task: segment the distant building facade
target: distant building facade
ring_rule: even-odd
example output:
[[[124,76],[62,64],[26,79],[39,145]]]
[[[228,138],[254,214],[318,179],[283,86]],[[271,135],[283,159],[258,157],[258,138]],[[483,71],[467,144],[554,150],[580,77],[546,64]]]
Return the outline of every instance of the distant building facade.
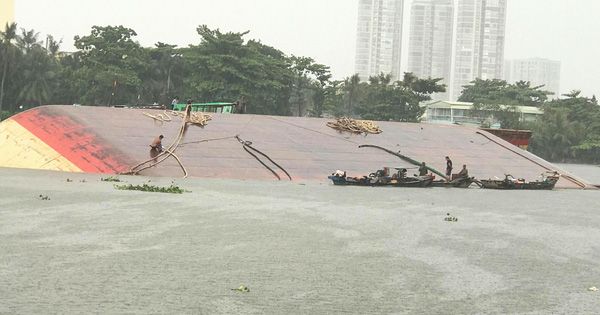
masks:
[[[391,73],[395,79],[401,78],[402,74],[400,69],[401,61],[402,39],[402,33],[404,0],[359,0],[359,6],[357,32],[356,53],[355,71],[364,81],[370,76],[377,75],[383,72],[387,74]]]
[[[493,114],[491,113],[488,115],[475,109],[473,103],[463,102],[437,101],[432,101],[421,105],[425,110],[422,120],[427,123],[446,124],[481,125],[482,120],[493,120]],[[526,122],[533,122],[543,114],[543,110],[538,107],[526,106],[513,106],[521,113],[520,116],[521,121]]]
[[[0,28],[3,32],[5,28],[5,24],[14,22],[14,12],[15,8],[14,4],[14,0],[0,0]]]
[[[519,81],[527,81],[531,82],[532,86],[537,86],[544,85],[543,90],[553,92],[556,97],[560,96],[561,65],[560,61],[551,60],[540,58],[529,58],[525,59],[521,59],[507,60],[505,63],[505,74],[504,79],[510,83],[513,83]]]
[[[486,79],[501,79],[505,76],[503,71],[507,0],[459,0],[457,10],[457,21],[454,69],[451,99],[457,99],[460,95],[464,86],[477,78]]]
[[[413,73],[420,78],[443,78],[443,83],[447,85],[449,90],[450,86],[452,57],[452,42],[454,22],[454,0],[414,0],[411,6],[411,14],[408,59],[408,71]],[[448,99],[449,92],[433,95],[437,99]]]

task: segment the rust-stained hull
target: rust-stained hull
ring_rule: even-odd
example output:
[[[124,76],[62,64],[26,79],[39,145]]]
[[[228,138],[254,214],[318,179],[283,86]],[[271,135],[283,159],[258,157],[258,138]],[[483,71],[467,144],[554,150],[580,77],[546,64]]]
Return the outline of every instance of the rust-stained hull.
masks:
[[[378,122],[383,134],[364,136],[338,132],[326,126],[328,119],[216,114],[205,128],[190,126],[176,152],[192,177],[234,179],[275,180],[274,175],[247,152],[235,136],[252,143],[253,147],[263,152],[288,171],[294,180],[327,182],[327,176],[337,169],[344,169],[350,176],[387,166],[413,167],[396,157],[382,151],[368,148],[358,149],[359,145],[367,144],[381,146],[413,158],[441,170],[445,169],[445,155],[451,157],[458,172],[463,164],[467,164],[471,175],[479,179],[502,178],[508,173],[533,181],[546,171],[558,169],[551,164],[490,134],[469,127],[387,122]],[[0,124],[0,152],[4,155],[32,156],[31,138],[50,149],[46,153],[37,151],[35,157],[26,163],[20,159],[0,157],[0,167],[17,167],[113,174],[121,173],[150,158],[149,145],[156,136],[164,134],[163,146],[167,147],[178,135],[181,118],[173,117],[173,122],[157,122],[143,115],[144,111],[157,114],[163,111],[90,107],[59,106],[45,106],[19,114]],[[169,158],[163,163],[140,174],[149,176],[179,177],[183,174],[175,159]],[[560,188],[593,188],[582,181],[562,179],[556,185]],[[264,159],[284,180],[288,176]],[[65,165],[59,167],[48,162],[62,159]]]

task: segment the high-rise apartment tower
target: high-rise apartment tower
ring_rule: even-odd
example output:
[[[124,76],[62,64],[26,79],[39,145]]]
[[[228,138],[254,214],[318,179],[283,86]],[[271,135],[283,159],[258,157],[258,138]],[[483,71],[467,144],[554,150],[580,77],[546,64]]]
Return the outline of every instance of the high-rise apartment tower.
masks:
[[[506,10],[507,0],[459,0],[457,10],[456,42],[452,93],[451,97],[455,99],[459,97],[463,88],[476,78],[487,79],[503,79],[504,46],[505,42]]]
[[[402,77],[400,66],[401,62],[403,14],[404,0],[359,0],[359,6],[357,32],[356,55],[356,62],[355,71],[364,80],[371,76],[377,75],[381,73],[392,74],[396,80]]]
[[[454,0],[414,0],[411,7],[410,35],[409,40],[408,67],[408,71],[413,73],[420,78],[444,78],[443,82],[449,87],[451,76],[452,50],[452,41],[454,22]],[[447,93],[437,94],[436,98],[447,100]]]
[[[534,86],[544,85],[543,90],[549,91],[554,93],[554,97],[560,97],[561,61],[550,60],[541,58],[527,58],[525,59],[519,59],[509,60],[505,62],[505,75],[504,79],[511,83],[518,81],[529,81]]]

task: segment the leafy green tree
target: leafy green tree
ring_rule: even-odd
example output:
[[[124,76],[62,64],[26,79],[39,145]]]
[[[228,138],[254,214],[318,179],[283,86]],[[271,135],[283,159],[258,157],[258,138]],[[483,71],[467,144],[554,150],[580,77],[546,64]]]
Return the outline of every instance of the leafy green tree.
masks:
[[[439,92],[445,92],[445,86],[440,84],[441,79],[419,79],[411,73],[405,73],[403,80],[394,82],[393,83],[391,75],[382,74],[369,79],[369,83],[365,88],[365,96],[362,104],[358,107],[358,112],[362,118],[374,120],[384,120],[406,122],[419,122],[425,110],[420,106],[421,102],[431,100],[431,94]]]
[[[81,96],[85,91],[89,79],[86,77],[79,78],[80,70],[82,67],[80,57],[76,54],[69,54],[57,58],[56,82],[57,83],[52,94],[51,102],[55,104],[70,104],[81,103]]]
[[[580,91],[572,91],[560,99],[556,99],[544,105],[545,114],[533,127],[534,135],[532,140],[531,151],[546,159],[553,161],[568,162],[573,161],[597,163],[600,159],[599,153],[600,143],[600,107],[593,100],[582,96]]]
[[[345,106],[344,101],[344,81],[335,80],[330,82],[322,89],[323,99],[323,114],[327,114],[332,115],[338,117],[345,116],[349,116],[344,113]]]
[[[56,76],[56,62],[44,49],[39,46],[34,46],[25,57],[29,66],[25,68],[23,73],[24,77],[24,83],[19,94],[19,99],[25,103],[31,103],[37,105],[41,105],[46,102],[51,98],[53,89],[55,88],[54,80]]]
[[[531,86],[531,82],[519,81],[514,84],[510,84],[503,80],[494,79],[488,80],[477,79],[464,88],[461,95],[458,100],[462,102],[471,102],[475,104],[491,104],[506,105],[529,106],[541,106],[548,98],[553,93],[541,89],[545,86]]]
[[[52,35],[47,35],[47,46],[48,54],[53,58],[57,58],[59,54],[60,45],[62,44],[62,40],[58,41],[56,41]]]
[[[261,114],[290,115],[289,101],[293,85],[294,76],[291,70],[289,60],[281,51],[253,40],[245,41],[243,37],[249,32],[239,33],[223,33],[218,30],[212,30],[203,24],[196,29],[201,37],[201,43],[181,50],[185,60],[187,70],[184,82],[185,89],[191,98],[202,101],[230,101],[242,98],[246,100],[249,112]]]
[[[149,55],[151,64],[148,68],[148,72],[143,74],[143,94],[155,101],[160,101],[161,104],[169,104],[173,96],[183,93],[183,83],[184,65],[182,57],[175,45],[171,45],[159,42],[152,48],[146,49]]]
[[[14,60],[16,52],[15,51],[15,47],[13,43],[17,37],[17,26],[15,22],[11,24],[6,24],[4,31],[0,31],[0,41],[2,54],[1,56],[3,61],[2,66],[2,77],[0,83],[0,111],[2,113],[5,94],[5,84],[8,74],[9,66]]]
[[[600,134],[592,134],[587,136],[585,140],[580,143],[572,148],[577,162],[584,162],[598,164],[600,163]]]
[[[582,136],[585,126],[578,122],[574,122],[568,119],[568,110],[562,109],[557,109],[547,108],[541,120],[536,122],[530,148],[532,152],[537,154],[542,157],[551,161],[564,162],[568,161],[574,158],[572,147],[576,145],[583,140]]]
[[[34,47],[40,47],[39,37],[39,33],[34,30],[28,30],[21,28],[21,36],[16,37],[17,46],[22,52],[26,54],[30,52]]]
[[[515,105],[486,104],[474,103],[471,115],[475,118],[479,119],[480,124],[482,127],[489,128],[498,123],[500,124],[501,128],[506,129],[520,130],[527,127],[529,125],[522,120],[522,111]]]
[[[477,79],[466,86],[458,100],[462,102],[470,102],[474,104],[474,113],[481,121],[482,125],[489,126],[497,122],[501,123],[502,128],[509,129],[520,129],[526,126],[521,119],[521,112],[517,106],[531,106],[540,107],[548,100],[548,96],[553,93],[542,90],[543,86],[531,86],[531,82],[519,81],[514,84],[510,84],[503,80],[494,79],[488,80]],[[490,121],[490,113],[492,113],[492,120]]]
[[[94,26],[90,35],[82,37],[75,36],[75,47],[80,50],[76,55],[79,60],[81,67],[75,71],[74,78],[79,86],[78,91],[82,92],[81,99],[84,103],[94,105],[131,104],[136,104],[141,101],[140,94],[142,87],[142,80],[139,75],[144,73],[149,63],[148,53],[133,38],[138,35],[134,30],[120,26],[108,26],[104,27]]]
[[[345,94],[344,101],[345,106],[343,111],[344,115],[349,116],[354,116],[356,108],[355,108],[360,101],[364,94],[364,89],[362,84],[361,86],[361,80],[359,74],[355,74],[350,77],[345,79],[343,85],[343,89]]]
[[[304,116],[308,111],[314,116],[321,116],[324,99],[324,88],[331,78],[330,69],[329,67],[321,64],[317,64],[313,58],[292,56],[290,59],[291,69],[294,75],[293,87],[291,101],[290,101],[294,111],[299,116]]]

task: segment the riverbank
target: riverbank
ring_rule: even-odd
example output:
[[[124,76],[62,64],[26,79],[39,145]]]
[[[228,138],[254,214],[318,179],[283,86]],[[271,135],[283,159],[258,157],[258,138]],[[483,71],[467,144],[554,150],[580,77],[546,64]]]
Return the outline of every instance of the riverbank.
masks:
[[[0,314],[65,313],[353,313],[423,313],[434,314],[461,313],[596,313],[600,307],[600,292],[587,291],[592,286],[600,287],[600,215],[599,192],[574,190],[509,192],[472,189],[387,189],[335,187],[327,183],[299,183],[205,180],[174,180],[177,185],[189,191],[181,195],[119,191],[98,176],[0,168]],[[128,183],[168,186],[172,180],[122,176]],[[251,289],[248,294],[230,290],[243,284]],[[458,222],[444,222],[446,212],[458,218]],[[39,195],[48,196],[50,200],[40,200]]]

